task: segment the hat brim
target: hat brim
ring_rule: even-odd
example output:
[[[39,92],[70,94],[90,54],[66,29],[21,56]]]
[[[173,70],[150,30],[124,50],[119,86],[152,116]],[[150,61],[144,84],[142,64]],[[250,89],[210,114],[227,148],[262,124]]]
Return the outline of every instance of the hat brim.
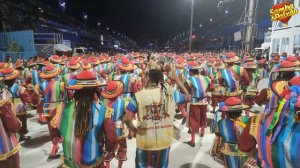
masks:
[[[81,68],[86,70],[92,68],[92,65],[90,64],[86,65],[81,65]]]
[[[23,63],[20,64],[16,66],[15,64],[15,68],[19,68],[23,66],[25,64]]]
[[[42,72],[39,74],[40,78],[45,79],[53,78],[57,76],[61,73],[62,70],[59,68],[54,68],[57,70],[55,72],[47,74],[44,72]]]
[[[59,60],[49,58],[51,59],[49,60],[55,63],[61,63],[62,62],[59,58]]]
[[[285,91],[288,86],[288,81],[282,80],[277,80],[273,81],[273,82],[271,86],[271,89],[277,96],[282,98],[282,94],[284,90]]]
[[[223,62],[228,63],[234,63],[239,61],[239,57],[235,56],[235,57],[228,59],[224,59]]]
[[[123,64],[118,64],[117,67],[122,70],[125,71],[130,71],[134,70],[134,66],[131,64],[130,64],[127,66],[123,66]]]
[[[10,76],[4,76],[4,79],[5,81],[8,80],[16,79],[20,74],[20,71],[15,69],[11,74],[8,75]],[[1,78],[3,78],[2,76]]]
[[[77,65],[67,65],[67,68],[70,69],[79,69],[81,67],[79,63],[75,64]]]
[[[122,81],[115,81],[119,84],[117,84],[118,86],[116,90],[111,93],[104,90],[101,92],[101,96],[106,99],[112,99],[117,97],[122,94],[124,89],[124,85]]]
[[[225,110],[223,110],[221,109],[222,112],[241,112],[239,111],[247,109],[250,107],[248,105],[242,104],[243,105],[235,106],[231,106],[233,107],[227,106],[229,107]]]
[[[91,84],[86,84],[80,83],[74,84],[76,85],[65,86],[65,89],[70,90],[77,90],[88,89],[97,88],[103,86],[107,85],[105,84],[107,83],[102,83],[95,79],[95,83]],[[80,81],[79,79],[78,81]]]
[[[280,72],[290,72],[295,71],[296,67],[294,65],[293,67],[281,68],[280,67],[275,71]]]

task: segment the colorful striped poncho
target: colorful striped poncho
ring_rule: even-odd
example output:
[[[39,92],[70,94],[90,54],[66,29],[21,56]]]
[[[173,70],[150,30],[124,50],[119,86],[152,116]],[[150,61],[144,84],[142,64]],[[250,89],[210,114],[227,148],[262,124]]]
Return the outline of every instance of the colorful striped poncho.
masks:
[[[16,137],[15,133],[8,133],[6,128],[1,118],[0,121],[0,161],[6,160],[6,159],[19,151],[21,146],[20,145]],[[0,100],[0,106],[5,106],[6,100]],[[1,114],[1,110],[0,112]]]
[[[197,103],[202,100],[202,99],[206,97],[206,93],[208,89],[210,84],[210,80],[209,78],[205,76],[199,75],[200,76],[190,77],[187,81],[187,82],[191,89],[190,92],[192,98],[191,103]]]
[[[107,115],[110,114],[112,115],[113,122],[116,123],[116,131],[117,135],[119,138],[123,138],[126,137],[125,134],[125,128],[123,123],[122,122],[122,117],[124,116],[125,112],[125,110],[129,102],[123,99],[118,98],[111,104],[108,103],[110,102],[106,99],[105,98],[102,102],[101,110],[99,111],[105,111]]]
[[[225,83],[226,87],[226,91],[230,93],[233,92],[237,91],[239,89],[239,85],[237,80],[234,76],[230,69],[222,69],[221,71],[221,75]]]
[[[103,123],[105,118],[105,111],[101,110],[102,109],[100,104],[96,103],[91,104],[90,126],[89,128],[87,137],[85,141],[76,137],[75,136],[75,120],[76,122],[75,113],[76,109],[75,105],[75,101],[72,101],[60,104],[56,115],[51,124],[57,127],[64,138],[62,143],[63,147],[63,151],[64,153],[62,161],[63,161],[63,166],[67,166],[71,168],[74,168],[86,166],[93,166],[95,167],[103,162],[103,153],[102,149],[103,149],[102,143],[99,142],[99,136],[101,136],[101,128],[103,127]]]
[[[10,88],[9,89],[12,95],[13,108],[13,112],[14,111],[16,115],[22,115],[27,114],[26,110],[23,103],[21,99],[21,95],[25,93],[26,88],[19,84],[15,83],[14,83],[12,87]]]
[[[38,74],[37,70],[33,70],[31,71],[32,81],[33,85],[35,86],[41,82],[41,80]]]
[[[44,97],[44,101],[43,108],[45,115],[49,115],[50,110],[56,109],[57,104],[58,104],[61,102],[64,89],[64,83],[53,79],[49,80],[47,80],[42,82],[39,86],[40,92],[43,96]]]
[[[134,78],[131,74],[123,74],[125,75],[120,75],[115,77],[114,80],[119,80],[123,82],[124,83],[123,98],[131,98],[134,92],[134,89],[136,82],[135,76]]]
[[[223,152],[225,156],[225,161],[226,167],[231,168],[239,168],[243,166],[245,159],[246,161],[245,155],[240,152],[237,147],[237,144],[240,136],[246,124],[240,121],[235,121],[228,118],[224,118],[226,119],[221,119],[218,123],[217,130],[221,135],[222,138],[225,144],[224,143],[224,148]]]

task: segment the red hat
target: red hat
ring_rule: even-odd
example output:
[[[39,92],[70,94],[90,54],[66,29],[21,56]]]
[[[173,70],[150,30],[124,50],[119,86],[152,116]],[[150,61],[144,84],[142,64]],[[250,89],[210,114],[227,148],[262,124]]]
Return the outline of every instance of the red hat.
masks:
[[[289,61],[294,63],[295,65],[295,66],[300,64],[300,63],[297,58],[296,56],[288,56],[286,59],[286,61]]]
[[[189,70],[194,69],[201,69],[200,64],[199,66],[198,62],[194,61],[189,61],[188,64],[188,68]]]
[[[61,63],[61,58],[57,55],[53,55],[53,56],[49,58],[52,62],[57,63]]]
[[[77,69],[81,67],[80,65],[76,60],[72,59],[72,61],[71,59],[67,65],[67,68],[72,69]]]
[[[278,72],[283,71],[295,71],[295,64],[293,62],[287,61],[283,61],[280,65],[277,70]]]
[[[4,62],[0,62],[0,70],[10,67],[8,66],[10,65]]]
[[[296,76],[291,79],[289,80],[291,81],[289,81],[292,86],[300,86],[300,76]]]
[[[133,64],[131,64],[128,58],[124,57],[123,57],[121,61],[123,61],[121,63],[117,64],[118,68],[124,71],[130,71],[134,70],[134,68]]]
[[[191,54],[188,58],[189,61],[192,61],[196,59],[195,55],[193,54]]]
[[[258,64],[266,64],[267,60],[266,59],[262,59],[258,61]]]
[[[199,57],[199,60],[202,62],[204,62],[206,59],[203,55]]]
[[[257,68],[256,64],[255,64],[252,62],[248,62],[245,64],[245,68],[248,69],[256,69]]]
[[[180,58],[177,62],[177,64],[175,66],[178,68],[183,69],[185,66],[185,62],[182,60]]]
[[[251,56],[247,56],[242,60],[245,62],[249,62],[254,60]]]
[[[24,64],[22,60],[17,59],[17,60],[15,64],[15,68],[18,68],[23,66]]]
[[[207,65],[210,66],[212,66],[214,64],[215,60],[213,57],[209,57],[207,61]]]
[[[13,68],[6,68],[1,70],[0,69],[0,73],[4,76],[1,77],[1,80],[11,80],[16,78],[20,75],[20,71]]]
[[[57,67],[56,68],[53,64],[49,63],[45,68],[44,71],[39,74],[40,78],[46,79],[50,79],[55,77],[61,73],[61,69]]]
[[[30,60],[27,64],[28,67],[31,67],[37,65],[36,62],[35,62],[32,60]]]
[[[238,112],[245,109],[249,108],[250,107],[242,103],[241,99],[234,97],[230,97],[225,100],[225,104],[221,105],[221,111],[228,112]]]
[[[123,93],[124,85],[122,81],[111,81],[107,83],[107,85],[101,93],[101,96],[107,99],[113,99],[117,97],[121,94]]]
[[[88,69],[92,68],[92,66],[88,60],[84,59],[82,59],[81,64],[81,68],[84,69]]]
[[[96,88],[102,86],[103,86],[107,83],[104,82],[104,80],[102,84],[99,80],[97,80],[96,76],[93,72],[86,70],[84,70],[76,76],[75,79],[74,79],[68,84],[71,84],[65,87],[65,88],[69,90],[79,90],[87,88]]]
[[[236,56],[234,52],[230,52],[226,54],[226,59],[224,59],[224,62],[227,63],[234,63],[239,61],[239,57]]]
[[[100,64],[99,58],[98,60],[97,57],[93,57],[89,60],[91,64],[96,66],[96,65]]]

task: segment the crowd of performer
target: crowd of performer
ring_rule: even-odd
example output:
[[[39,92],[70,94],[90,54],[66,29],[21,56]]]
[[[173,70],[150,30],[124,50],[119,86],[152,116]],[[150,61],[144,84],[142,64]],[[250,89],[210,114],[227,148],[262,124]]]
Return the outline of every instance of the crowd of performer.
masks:
[[[109,168],[111,159],[118,159],[118,168],[124,167],[123,162],[127,160],[127,141],[136,137],[136,152],[135,165],[139,168],[167,168],[169,163],[169,155],[173,137],[173,127],[175,114],[182,116],[181,125],[187,125],[191,140],[185,143],[191,147],[196,147],[195,135],[199,136],[199,146],[201,146],[207,130],[207,113],[215,114],[211,126],[211,132],[216,135],[210,153],[215,160],[226,167],[233,168],[259,167],[268,168],[278,167],[283,168],[300,167],[300,57],[274,53],[268,59],[248,54],[206,52],[202,53],[185,53],[178,55],[174,53],[153,53],[133,52],[126,54],[119,54],[109,55],[105,53],[98,54],[94,53],[70,56],[34,57],[27,61],[23,60],[0,62],[0,118],[0,168],[20,168],[20,141],[30,141],[31,137],[27,135],[27,118],[29,109],[36,109],[39,124],[47,124],[52,144],[48,159],[61,159],[60,167],[80,168],[91,167],[104,167]],[[60,144],[62,144],[63,155],[57,154]]]

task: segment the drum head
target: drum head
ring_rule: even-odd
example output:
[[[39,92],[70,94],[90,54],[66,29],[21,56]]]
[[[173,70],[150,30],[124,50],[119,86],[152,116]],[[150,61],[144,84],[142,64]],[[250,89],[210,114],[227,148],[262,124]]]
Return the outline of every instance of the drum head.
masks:
[[[269,84],[269,78],[264,78],[260,80],[257,85],[258,93],[262,91],[261,90],[268,88]]]

